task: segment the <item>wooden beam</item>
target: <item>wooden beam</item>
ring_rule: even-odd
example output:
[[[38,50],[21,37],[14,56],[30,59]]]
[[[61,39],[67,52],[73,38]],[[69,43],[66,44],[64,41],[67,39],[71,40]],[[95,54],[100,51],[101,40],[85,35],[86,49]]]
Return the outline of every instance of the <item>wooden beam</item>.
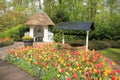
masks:
[[[62,33],[62,44],[65,44],[64,32],[63,30]]]
[[[88,47],[89,35],[89,31],[86,31],[86,51],[88,51]]]

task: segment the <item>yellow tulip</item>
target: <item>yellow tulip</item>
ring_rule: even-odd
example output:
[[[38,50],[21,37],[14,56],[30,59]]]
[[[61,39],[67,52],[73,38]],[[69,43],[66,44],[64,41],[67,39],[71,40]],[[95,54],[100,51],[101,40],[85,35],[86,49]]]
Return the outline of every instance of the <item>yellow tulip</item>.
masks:
[[[80,69],[78,66],[77,69]]]
[[[83,71],[79,70],[80,73]]]
[[[46,67],[49,68],[49,66]]]
[[[72,70],[77,71],[77,69],[75,68]]]
[[[63,65],[66,66],[65,62]]]
[[[29,57],[29,61],[32,61],[34,59],[30,58]]]
[[[104,80],[101,78],[99,78],[99,80]]]
[[[72,67],[70,67],[69,68],[72,72]]]
[[[60,77],[60,74],[57,74],[57,77]]]
[[[67,75],[69,75],[69,73],[67,72],[64,73]]]

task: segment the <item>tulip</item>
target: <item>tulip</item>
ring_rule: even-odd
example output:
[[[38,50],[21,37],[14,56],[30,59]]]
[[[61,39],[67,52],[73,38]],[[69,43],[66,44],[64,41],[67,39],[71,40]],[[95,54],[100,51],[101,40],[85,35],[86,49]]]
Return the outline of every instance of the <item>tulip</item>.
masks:
[[[111,78],[112,80],[116,80],[118,79],[114,76],[112,76]]]
[[[97,71],[98,74],[101,74],[101,70],[99,68]]]
[[[89,77],[88,75],[87,80],[91,80],[90,75]]]
[[[65,72],[65,70],[63,69],[61,69],[61,72]]]
[[[94,69],[94,73],[97,73],[97,69]]]
[[[71,78],[67,78],[67,80],[73,80]]]
[[[72,66],[70,65],[72,64],[68,63],[68,67]]]

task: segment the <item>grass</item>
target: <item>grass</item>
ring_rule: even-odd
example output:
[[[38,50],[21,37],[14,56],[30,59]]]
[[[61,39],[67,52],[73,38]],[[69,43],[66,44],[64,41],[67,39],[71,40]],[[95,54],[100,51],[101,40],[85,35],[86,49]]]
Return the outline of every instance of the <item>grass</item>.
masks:
[[[101,50],[99,51],[103,53],[103,55],[110,58],[117,63],[120,64],[120,48],[108,48],[110,49]]]

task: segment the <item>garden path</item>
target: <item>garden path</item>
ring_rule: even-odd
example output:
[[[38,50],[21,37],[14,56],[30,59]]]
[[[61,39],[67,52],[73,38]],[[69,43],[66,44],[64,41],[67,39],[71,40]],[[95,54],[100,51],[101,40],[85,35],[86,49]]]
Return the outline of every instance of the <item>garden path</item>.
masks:
[[[11,49],[16,48],[20,46],[23,46],[25,44],[22,42],[15,42],[13,45],[5,47],[0,48],[0,80],[39,80],[37,78],[33,77],[29,74],[17,67],[16,66],[4,61],[4,59],[7,54],[7,52],[6,51]],[[38,44],[42,44],[40,43],[34,43],[35,45]]]

